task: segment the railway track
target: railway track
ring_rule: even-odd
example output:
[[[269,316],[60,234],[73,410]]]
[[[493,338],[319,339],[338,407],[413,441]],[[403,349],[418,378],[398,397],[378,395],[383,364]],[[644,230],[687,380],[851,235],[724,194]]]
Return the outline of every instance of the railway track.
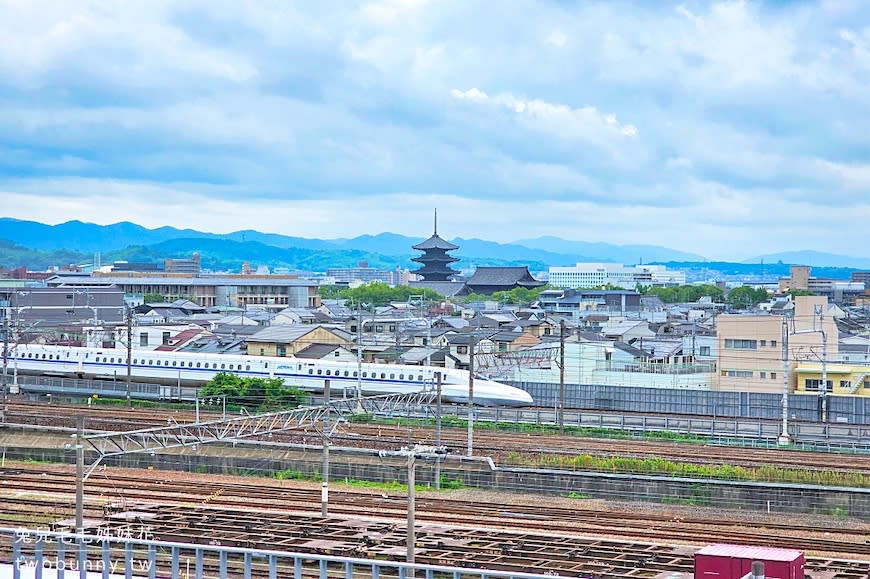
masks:
[[[870,561],[869,525],[846,521],[827,531],[812,523],[728,519],[721,516],[680,515],[597,509],[582,505],[531,504],[527,501],[460,500],[435,496],[417,496],[417,562],[471,565],[506,570],[549,571],[568,575],[649,578],[660,572],[691,571],[691,551],[705,543],[724,542],[798,548],[811,553],[807,569],[832,572],[836,579],[864,579],[870,571]],[[320,517],[320,489],[293,483],[195,475],[142,473],[109,469],[95,473],[86,485],[86,518],[102,520],[102,526],[111,530],[134,525],[147,529],[151,537],[167,540],[400,559],[404,552],[406,500],[402,495],[373,492],[334,490],[330,493],[330,518]],[[22,525],[38,511],[43,525],[73,516],[74,477],[71,469],[52,466],[0,469],[0,523]]]
[[[543,455],[569,457],[587,455],[601,457],[663,458],[675,462],[695,464],[724,464],[749,468],[771,467],[826,471],[861,473],[870,473],[870,456],[789,450],[751,449],[726,446],[638,440],[619,440],[532,433],[520,433],[479,430],[475,432],[475,448],[478,454],[492,457],[498,462],[523,462]],[[52,406],[50,412],[44,404],[11,404],[7,420],[12,423],[75,427],[75,416],[85,415],[89,429],[124,431],[194,421],[195,414],[188,411],[164,411],[73,406]],[[434,428],[421,426],[347,424],[341,426],[332,438],[333,445],[381,449],[392,449],[412,443],[434,443]],[[273,435],[272,441],[316,445],[321,443],[320,433],[295,431]],[[465,429],[444,428],[442,434],[442,444],[460,449],[466,445]],[[203,413],[201,419],[219,419],[221,414]]]

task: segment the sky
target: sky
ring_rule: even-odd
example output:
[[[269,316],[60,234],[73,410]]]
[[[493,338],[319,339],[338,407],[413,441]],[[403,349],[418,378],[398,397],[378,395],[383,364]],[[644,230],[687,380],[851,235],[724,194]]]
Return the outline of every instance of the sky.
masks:
[[[216,232],[250,229],[306,237],[333,238],[390,232],[421,237],[431,234],[433,209],[438,208],[441,237],[477,238],[505,242],[547,235],[593,242],[660,245],[717,259],[739,260],[771,252],[808,249],[861,256],[870,207],[870,4],[860,0],[684,2],[545,0],[238,1],[234,0],[0,0],[0,215],[55,224],[74,219],[101,224],[130,221],[152,228],[167,225]]]

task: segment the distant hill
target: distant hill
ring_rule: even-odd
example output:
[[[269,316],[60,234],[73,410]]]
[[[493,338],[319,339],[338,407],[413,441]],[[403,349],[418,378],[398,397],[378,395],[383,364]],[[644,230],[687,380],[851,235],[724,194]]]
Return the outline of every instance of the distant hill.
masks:
[[[759,256],[750,260],[747,260],[743,263],[758,263],[762,261],[765,263],[775,263],[780,262],[788,264],[796,264],[820,267],[836,267],[866,269],[870,269],[870,258],[864,257],[857,257],[806,250],[800,251],[784,252]]]
[[[221,240],[242,243],[252,242],[283,249],[305,249],[317,251],[355,251],[386,256],[417,256],[412,246],[422,241],[424,237],[409,237],[392,233],[359,236],[354,238],[326,240],[295,237],[249,230],[218,234],[164,227],[151,230],[127,221],[105,226],[74,221],[52,226],[30,221],[0,218],[0,239],[7,239],[23,247],[46,251],[61,250],[88,253],[102,252],[104,263],[112,260],[110,254],[132,246],[148,247],[179,239]],[[571,265],[579,261],[622,261],[626,263],[636,263],[639,257],[649,261],[656,259],[691,260],[704,258],[655,246],[623,246],[566,241],[555,238],[539,238],[528,243],[537,242],[554,248],[529,246],[525,243],[503,244],[484,240],[455,238],[451,240],[461,247],[454,255],[464,259],[460,266],[471,269],[476,265],[529,265],[533,271],[545,271],[549,265]],[[255,262],[253,256],[247,261]]]
[[[590,261],[613,262],[634,265],[642,262],[647,263],[654,261],[704,261],[705,257],[695,254],[687,253],[659,246],[647,245],[616,245],[605,243],[595,243],[580,241],[570,241],[550,236],[544,236],[532,239],[519,240],[513,243],[530,248],[543,250],[556,254],[571,254],[584,257],[582,261]]]

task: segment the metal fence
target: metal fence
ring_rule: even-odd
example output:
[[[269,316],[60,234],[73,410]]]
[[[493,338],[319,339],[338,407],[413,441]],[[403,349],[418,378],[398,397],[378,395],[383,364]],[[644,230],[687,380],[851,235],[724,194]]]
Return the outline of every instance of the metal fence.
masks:
[[[413,564],[402,562],[200,544],[166,542],[135,537],[77,534],[0,527],[0,549],[8,562],[0,573],[5,577],[10,567],[13,579],[25,577],[66,577],[84,579],[97,576],[107,579],[117,577],[133,578],[182,577],[191,579],[241,577],[245,579],[258,578],[346,578],[360,577],[408,579],[412,577],[466,579],[550,579],[554,576],[467,568]],[[145,534],[149,533],[147,526],[142,528]]]
[[[773,393],[733,392],[663,388],[644,388],[620,386],[565,384],[565,408],[605,411],[654,413],[743,418],[778,419],[782,413],[782,395]],[[828,396],[828,423],[870,424],[870,397],[842,396]],[[819,396],[814,394],[789,394],[789,419],[808,421],[819,420]],[[559,385],[552,383],[522,382],[507,382],[529,392],[539,407],[555,407],[559,396]]]

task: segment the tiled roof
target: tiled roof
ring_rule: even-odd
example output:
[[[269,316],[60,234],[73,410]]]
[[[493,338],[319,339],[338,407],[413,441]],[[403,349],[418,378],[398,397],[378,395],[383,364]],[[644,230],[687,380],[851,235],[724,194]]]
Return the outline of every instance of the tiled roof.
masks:
[[[534,287],[545,285],[543,282],[539,282],[532,277],[526,266],[520,266],[518,267],[478,267],[473,275],[465,282],[469,286],[499,286],[517,284]]]
[[[436,232],[428,239],[418,244],[413,246],[413,249],[423,251],[430,249],[442,249],[448,251],[458,249],[458,246],[451,243],[441,238]]]

